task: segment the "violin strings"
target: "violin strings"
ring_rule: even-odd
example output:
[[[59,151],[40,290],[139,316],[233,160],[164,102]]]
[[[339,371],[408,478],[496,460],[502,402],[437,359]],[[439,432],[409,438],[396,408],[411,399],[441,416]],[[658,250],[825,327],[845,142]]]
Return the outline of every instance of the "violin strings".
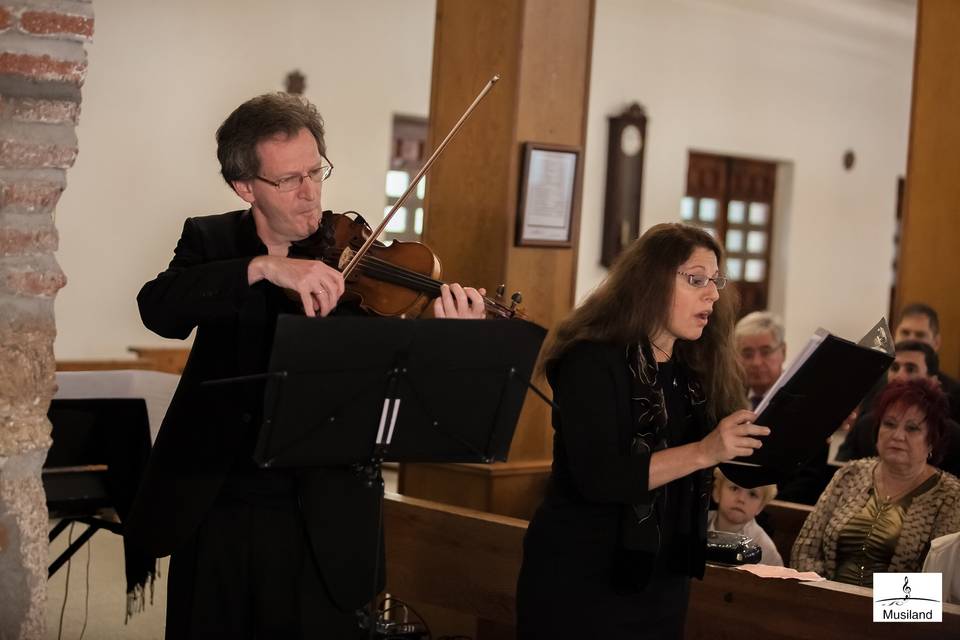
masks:
[[[392,273],[402,277],[412,282],[414,281],[426,287],[430,287],[438,290],[443,283],[427,276],[408,269],[403,268],[378,258],[371,257],[366,257],[361,260],[361,266],[370,266],[382,273]]]
[[[408,269],[403,268],[374,256],[366,255],[361,260],[359,265],[363,271],[373,276],[379,276],[384,280],[395,284],[408,285],[424,293],[438,296],[443,282]],[[482,297],[487,308],[499,311],[507,311],[505,306],[484,296]]]
[[[361,266],[367,263],[380,267],[387,271],[408,277],[420,283],[424,286],[429,286],[438,289],[444,283],[417,272],[400,267],[389,262],[376,257],[367,255],[361,261]]]
[[[388,263],[380,264],[373,263],[367,264],[361,261],[360,266],[362,271],[374,277],[397,284],[407,285],[427,293],[437,293],[442,283],[438,282],[414,272],[398,268]]]
[[[363,270],[372,275],[378,275],[390,277],[390,281],[394,281],[399,284],[417,284],[421,286],[424,293],[438,295],[440,287],[444,283],[413,271],[402,268],[377,258],[373,258],[369,261],[377,266]],[[495,301],[489,299],[484,296],[484,301],[490,304],[497,305]],[[363,263],[367,258],[361,261],[361,267]]]
[[[440,288],[444,283],[411,270],[408,270],[373,256],[366,256],[360,261],[364,271],[372,276],[379,276],[384,280],[395,284],[408,285],[412,288],[416,287],[424,293],[439,296]],[[509,313],[508,309],[499,303],[485,296],[482,296],[485,307],[500,314]],[[364,265],[367,261],[370,265]]]

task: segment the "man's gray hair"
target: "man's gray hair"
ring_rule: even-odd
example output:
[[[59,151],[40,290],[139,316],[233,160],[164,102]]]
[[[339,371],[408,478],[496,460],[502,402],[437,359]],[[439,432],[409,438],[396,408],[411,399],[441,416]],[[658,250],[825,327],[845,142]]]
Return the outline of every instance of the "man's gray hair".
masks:
[[[769,332],[777,345],[783,344],[784,340],[784,328],[783,323],[779,316],[767,311],[755,311],[745,316],[736,323],[735,330],[735,339],[738,340],[743,337],[754,336]]]

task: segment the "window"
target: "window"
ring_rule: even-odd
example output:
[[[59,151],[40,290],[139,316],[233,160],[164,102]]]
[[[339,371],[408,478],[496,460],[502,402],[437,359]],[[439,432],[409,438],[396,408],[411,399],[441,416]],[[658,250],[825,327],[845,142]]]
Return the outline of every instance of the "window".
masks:
[[[394,115],[391,155],[385,182],[385,192],[386,196],[384,216],[391,210],[422,166],[425,160],[426,141],[428,127],[426,118],[410,116]],[[383,233],[383,240],[419,240],[422,234],[426,177],[424,178],[393,217]]]
[[[776,163],[695,152],[690,152],[688,170],[686,195],[681,201],[680,216],[683,222],[700,227],[713,235],[724,248],[726,255],[725,274],[736,284],[741,296],[741,314],[768,308],[769,291]]]

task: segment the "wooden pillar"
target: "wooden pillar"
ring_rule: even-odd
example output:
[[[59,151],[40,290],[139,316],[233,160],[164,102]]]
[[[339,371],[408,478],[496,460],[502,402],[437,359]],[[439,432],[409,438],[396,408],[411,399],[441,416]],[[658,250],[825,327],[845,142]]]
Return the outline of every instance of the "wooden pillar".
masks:
[[[428,176],[424,241],[442,257],[444,279],[486,287],[491,295],[499,283],[506,283],[508,294],[519,289],[531,319],[549,328],[574,306],[578,227],[573,227],[571,248],[515,247],[515,233],[524,142],[571,146],[581,150],[577,181],[582,174],[588,100],[594,8],[594,0],[487,0],[480,2],[437,0],[430,120],[430,145],[437,145],[478,91],[496,73],[503,77]],[[409,465],[401,472],[401,491],[406,494],[519,517],[529,517],[540,498],[548,474],[552,450],[552,432],[548,407],[529,393],[507,463],[488,465]],[[574,194],[574,221],[579,220],[580,193]]]
[[[919,0],[918,11],[913,96],[904,214],[898,270],[897,310],[912,302],[925,302],[937,309],[941,319],[942,345],[940,350],[941,368],[950,375],[960,375],[960,295],[954,281],[960,254],[960,155],[957,151],[960,147],[960,61],[960,3],[953,0]]]

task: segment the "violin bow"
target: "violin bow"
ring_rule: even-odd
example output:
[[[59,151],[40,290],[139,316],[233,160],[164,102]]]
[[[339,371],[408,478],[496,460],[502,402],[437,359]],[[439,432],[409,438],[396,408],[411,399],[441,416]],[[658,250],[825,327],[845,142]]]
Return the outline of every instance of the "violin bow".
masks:
[[[500,79],[500,75],[498,74],[492,77],[463,114],[440,144],[436,148],[420,170],[412,180],[407,188],[362,246],[355,253],[341,273],[345,280],[358,265],[360,261],[384,230],[393,216],[416,187],[419,182],[481,101]]]

